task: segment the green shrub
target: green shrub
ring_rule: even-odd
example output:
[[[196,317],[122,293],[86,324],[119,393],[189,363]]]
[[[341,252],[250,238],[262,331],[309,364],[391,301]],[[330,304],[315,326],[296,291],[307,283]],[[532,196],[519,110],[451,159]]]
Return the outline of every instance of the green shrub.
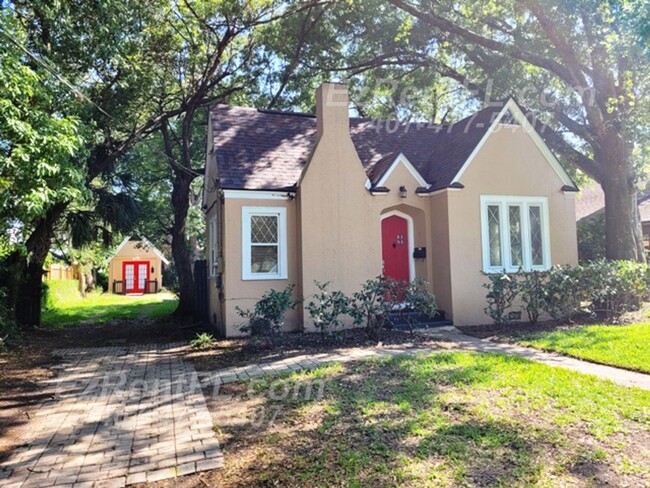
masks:
[[[361,290],[353,294],[349,313],[353,319],[354,323],[358,325],[365,324],[365,329],[367,334],[370,339],[376,340],[380,339],[381,331],[388,325],[389,315],[393,307],[393,303],[392,299],[397,292],[398,287],[395,281],[389,278],[381,277],[365,281]]]
[[[582,282],[586,292],[590,298],[593,311],[604,316],[609,320],[616,319],[626,312],[638,309],[641,305],[642,301],[648,298],[648,269],[647,265],[630,261],[609,261],[601,260],[584,267],[584,274]]]
[[[206,333],[200,333],[202,334],[197,334],[195,338],[191,340],[189,344],[192,348],[201,350],[202,349],[207,349],[211,347],[214,341],[214,337],[210,334]]]
[[[581,266],[574,266],[564,265],[552,267],[547,274],[545,279],[542,306],[543,310],[549,314],[554,320],[563,321],[570,321],[575,315],[581,311],[581,304],[584,298],[585,287],[582,281],[585,276],[585,269]]]
[[[282,291],[271,290],[262,295],[261,299],[256,303],[253,310],[243,310],[239,307],[235,307],[237,312],[241,317],[248,319],[248,323],[241,325],[240,330],[257,334],[272,336],[278,333],[284,325],[286,314],[290,309],[294,309],[302,300],[293,298],[293,292],[296,286],[292,284]]]
[[[314,280],[314,282],[319,291],[306,306],[314,325],[319,329],[324,336],[339,338],[333,329],[342,326],[343,322],[340,317],[349,313],[350,300],[342,291],[329,291],[329,282],[323,283]]]
[[[595,261],[604,259],[605,255],[605,216],[603,211],[603,213],[583,219],[577,225],[578,252],[579,262],[585,264]]]
[[[516,274],[509,274],[504,272],[496,274],[485,274],[488,278],[488,283],[484,283],[483,287],[487,288],[488,292],[486,296],[487,305],[484,310],[487,315],[491,317],[496,325],[506,324],[510,322],[510,318],[506,312],[512,307],[513,303],[519,292],[519,285]]]
[[[547,273],[538,271],[533,271],[521,274],[519,278],[519,286],[521,298],[525,305],[525,309],[530,323],[535,324],[538,322],[539,316],[544,307],[545,293],[545,282]]]
[[[566,265],[553,267],[547,272],[534,272],[510,274],[494,274],[488,275],[490,282],[484,285],[488,289],[486,313],[498,324],[508,323],[506,312],[517,297],[521,298],[530,322],[535,324],[542,310],[556,321],[570,321],[578,314],[587,312],[602,317],[607,320],[617,320],[623,313],[638,309],[644,300],[650,299],[650,268],[646,264],[629,261],[610,261],[601,260],[584,265],[572,266]]]

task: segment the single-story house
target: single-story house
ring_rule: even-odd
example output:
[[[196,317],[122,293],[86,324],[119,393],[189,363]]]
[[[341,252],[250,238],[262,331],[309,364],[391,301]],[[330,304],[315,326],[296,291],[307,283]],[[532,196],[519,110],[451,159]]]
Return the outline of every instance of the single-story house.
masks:
[[[604,214],[605,202],[605,196],[601,186],[596,182],[591,182],[580,189],[580,191],[576,199],[576,219],[577,223],[584,222]],[[644,188],[637,193],[637,201],[642,228],[644,245],[645,249],[650,249],[650,182],[646,182]]]
[[[204,200],[206,216],[210,316],[222,336],[241,335],[236,307],[251,308],[264,292],[296,284],[296,294],[307,298],[317,291],[314,280],[331,283],[332,288],[349,294],[360,289],[364,281],[382,274],[401,280],[426,279],[447,317],[457,325],[481,324],[490,321],[485,314],[485,272],[547,269],[553,264],[577,264],[575,197],[577,188],[516,102],[512,99],[487,108],[453,125],[405,124],[349,117],[348,91],[346,85],[327,83],[317,89],[317,115],[276,112],[222,105],[210,109]],[[286,330],[315,331],[307,310],[299,308],[287,315]]]
[[[120,294],[132,294],[157,293],[162,287],[162,266],[170,263],[165,257],[150,241],[143,237],[138,240],[133,240],[127,236],[121,243],[107,262],[109,285],[109,292]]]

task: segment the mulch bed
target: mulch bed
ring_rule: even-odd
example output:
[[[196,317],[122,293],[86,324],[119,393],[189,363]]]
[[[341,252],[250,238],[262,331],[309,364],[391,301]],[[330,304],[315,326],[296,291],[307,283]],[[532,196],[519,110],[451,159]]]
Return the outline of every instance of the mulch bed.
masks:
[[[299,332],[279,334],[271,343],[267,339],[260,337],[252,337],[218,340],[210,349],[193,351],[190,355],[195,367],[199,371],[208,371],[251,363],[276,361],[295,356],[307,354],[315,354],[337,350],[375,347],[379,345],[388,346],[415,347],[441,347],[441,342],[417,335],[411,335],[408,331],[392,330],[384,331],[379,342],[369,339],[367,335],[363,329],[341,330],[338,340],[324,337],[320,334]]]
[[[527,322],[519,322],[508,324],[499,325],[491,324],[486,324],[474,326],[456,326],[459,330],[468,335],[484,339],[484,338],[501,340],[514,339],[536,333],[550,331],[560,328],[580,327],[586,325],[585,323],[577,323],[573,324],[559,323],[555,321],[544,321],[534,325]]]

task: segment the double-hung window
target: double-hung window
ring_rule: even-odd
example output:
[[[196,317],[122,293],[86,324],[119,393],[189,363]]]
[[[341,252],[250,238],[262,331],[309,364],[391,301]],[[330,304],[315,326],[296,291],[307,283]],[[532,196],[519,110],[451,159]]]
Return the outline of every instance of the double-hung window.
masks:
[[[246,280],[287,279],[287,237],[286,208],[278,207],[242,207],[242,278]]]
[[[500,272],[504,270],[509,272],[537,270],[544,270],[550,268],[550,243],[547,198],[541,197],[481,196],[482,241],[483,267],[484,272]]]

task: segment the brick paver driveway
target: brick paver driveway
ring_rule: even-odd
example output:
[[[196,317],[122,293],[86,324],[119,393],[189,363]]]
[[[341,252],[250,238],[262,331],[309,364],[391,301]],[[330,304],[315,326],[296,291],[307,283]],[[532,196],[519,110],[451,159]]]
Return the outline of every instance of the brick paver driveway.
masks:
[[[191,362],[183,359],[183,344],[60,350],[56,353],[64,359],[59,376],[47,384],[53,399],[43,404],[29,426],[29,437],[0,468],[0,487],[97,486],[122,486],[136,482],[153,481],[221,467],[223,460],[197,376]]]

